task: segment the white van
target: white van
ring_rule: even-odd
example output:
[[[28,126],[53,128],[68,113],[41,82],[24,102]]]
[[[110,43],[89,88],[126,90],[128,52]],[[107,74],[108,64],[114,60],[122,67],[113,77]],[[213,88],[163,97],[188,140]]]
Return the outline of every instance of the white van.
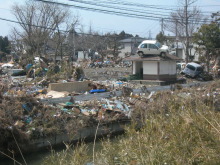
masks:
[[[189,77],[195,78],[200,74],[203,72],[203,67],[200,65],[196,63],[192,62],[190,63],[188,63],[185,68],[182,72],[182,74],[184,74]]]
[[[168,46],[164,45],[163,45],[155,40],[144,40],[138,47],[137,54],[142,57],[145,55],[158,55],[165,56],[166,54],[167,52],[168,54]]]

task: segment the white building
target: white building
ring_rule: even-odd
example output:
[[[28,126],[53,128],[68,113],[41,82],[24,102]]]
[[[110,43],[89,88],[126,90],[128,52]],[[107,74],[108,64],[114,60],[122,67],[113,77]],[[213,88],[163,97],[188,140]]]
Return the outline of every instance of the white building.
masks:
[[[176,81],[177,77],[176,61],[177,61],[181,60],[177,57],[172,55],[167,54],[165,57],[163,57],[156,55],[149,55],[143,58],[139,57],[130,57],[126,58],[126,61],[132,61],[132,73],[135,74],[139,74],[143,80],[150,80],[165,81],[169,82],[170,81]]]

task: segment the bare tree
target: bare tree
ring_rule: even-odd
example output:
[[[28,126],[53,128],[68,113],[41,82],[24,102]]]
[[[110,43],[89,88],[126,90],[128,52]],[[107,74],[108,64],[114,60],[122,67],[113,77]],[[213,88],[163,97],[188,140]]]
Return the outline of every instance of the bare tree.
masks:
[[[170,16],[171,16],[171,19],[167,20],[165,24],[165,29],[175,34],[177,38],[177,40],[181,41],[184,45],[186,55],[185,60],[187,64],[189,60],[190,51],[189,49],[192,38],[193,33],[197,31],[197,29],[200,25],[203,20],[205,23],[206,18],[202,15],[200,10],[196,7],[193,7],[192,9],[192,5],[198,0],[184,0],[184,4],[183,2],[182,5],[183,7],[178,9],[176,12],[172,12]]]
[[[15,4],[12,8],[13,13],[19,23],[19,27],[14,28],[14,32],[21,38],[28,49],[27,48],[27,53],[30,55],[36,55],[34,54],[40,55],[45,53],[45,50],[49,40],[52,39],[56,29],[67,22],[70,16],[70,11],[66,8],[56,5],[58,4],[50,3],[46,3],[38,2],[31,0],[27,0],[24,5],[21,5]],[[58,44],[60,47],[62,40],[58,36],[59,40]]]
[[[104,61],[104,58],[107,54],[106,49],[107,51],[107,38],[103,36],[99,35],[101,34],[95,33],[94,32],[92,39],[93,37],[93,42],[91,46],[93,50],[94,50],[99,53],[100,57],[101,55],[101,60]]]
[[[114,59],[118,59],[117,58],[119,54],[119,48],[120,44],[119,41],[120,39],[118,34],[114,33],[113,34],[109,33],[105,35],[107,37],[108,41],[108,49],[109,49],[111,54],[113,55]]]

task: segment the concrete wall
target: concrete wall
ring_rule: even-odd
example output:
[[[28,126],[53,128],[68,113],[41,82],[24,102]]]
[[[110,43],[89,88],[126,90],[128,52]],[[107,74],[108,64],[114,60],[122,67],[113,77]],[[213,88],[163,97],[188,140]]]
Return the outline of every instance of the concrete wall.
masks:
[[[168,81],[166,82],[171,81],[176,81],[177,78],[176,75],[170,75],[166,74],[168,75],[143,75],[143,80],[151,80],[164,81]]]
[[[89,89],[88,85],[90,81],[84,81],[80,82],[76,81],[76,82],[59,83],[53,83],[49,84],[48,90],[51,91],[51,90],[56,91],[60,91],[58,92],[64,91],[71,92],[75,91],[76,92],[80,92],[89,91]]]
[[[170,70],[169,63],[168,61],[164,61],[163,63],[161,60],[160,64],[160,68],[159,66],[160,70],[159,73],[162,74],[169,74]]]
[[[143,74],[152,75],[157,75],[158,73],[158,66],[157,61],[144,61],[143,64]]]
[[[130,120],[126,120],[128,121],[114,122],[108,123],[104,125],[100,124],[98,128],[98,130],[97,127],[98,126],[94,126],[82,128],[78,130],[75,130],[76,132],[74,136],[70,136],[67,134],[59,134],[47,137],[43,137],[36,139],[30,141],[29,143],[21,144],[20,148],[21,146],[22,153],[28,153],[35,152],[53,147],[60,146],[64,146],[64,142],[68,144],[68,143],[73,142],[78,142],[87,139],[94,139],[95,136],[99,137],[103,137],[109,134],[113,134],[112,135],[119,133],[123,133],[125,127],[129,125],[130,124]],[[97,130],[97,134],[96,133],[96,128]]]
[[[160,68],[159,74],[162,75],[166,74],[171,75],[175,75],[176,73],[176,62],[174,61],[162,61],[161,60],[160,65],[159,69]]]

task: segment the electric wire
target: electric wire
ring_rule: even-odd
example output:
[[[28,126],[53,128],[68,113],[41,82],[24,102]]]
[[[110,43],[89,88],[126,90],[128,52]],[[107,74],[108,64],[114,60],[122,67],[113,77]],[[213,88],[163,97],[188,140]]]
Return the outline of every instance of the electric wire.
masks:
[[[146,14],[150,14],[150,15],[154,14],[155,16],[155,13],[142,11],[141,9],[141,11],[137,9],[131,8],[125,8],[118,6],[120,7],[115,6],[117,7],[114,6],[102,4],[98,4],[93,2],[77,0],[70,0],[68,1],[73,1],[79,3],[87,4],[95,6],[104,7],[110,9],[114,9],[127,11],[128,13],[128,11],[131,12],[136,12]],[[170,15],[158,14],[157,15],[165,16],[169,16]],[[159,12],[162,13],[164,12]],[[168,14],[167,12],[166,14]]]
[[[38,1],[46,3],[50,3],[54,4],[61,5],[68,7],[72,7],[79,8],[85,10],[89,10],[91,11],[104,13],[108,14],[112,14],[122,16],[124,16],[136,18],[152,20],[161,20],[163,18],[163,19],[168,21],[173,22],[172,18],[168,18],[152,16],[146,15],[137,14],[129,13],[124,12],[116,11],[101,9],[94,8],[82,6],[69,4],[62,3],[49,1],[47,0],[36,0],[34,1]],[[203,21],[204,20],[200,20],[195,22],[198,24],[203,23],[205,23],[209,20]],[[187,21],[194,21],[196,20],[190,19]],[[181,21],[183,19],[177,19]],[[209,21],[211,21],[210,19]]]
[[[121,1],[120,2],[118,1],[109,1],[111,2],[107,1],[109,2],[104,1],[100,1],[98,0],[99,3],[106,4],[113,4],[117,5],[130,6],[128,7],[132,6],[135,7],[135,6],[139,8],[144,8],[145,10],[148,9],[148,10],[151,9],[156,9],[157,11],[158,12],[163,13],[165,12],[160,10],[166,10],[171,12],[168,13],[167,11],[166,14],[168,14],[173,11],[175,11],[180,8],[179,6],[171,7],[173,8],[169,8],[163,7],[166,5],[149,5],[134,3],[125,2]],[[68,0],[70,1],[82,3],[91,3],[95,1],[90,2],[92,1],[86,1],[80,0],[82,1],[76,0]],[[192,6],[190,7],[189,5],[189,8],[193,8],[196,6]],[[209,12],[204,12],[207,13],[211,13]],[[160,6],[162,7],[157,7]],[[97,0],[96,1],[97,3]]]
[[[88,10],[96,12],[102,12],[102,13],[118,15],[123,16],[136,18],[145,19],[156,21],[163,19],[166,21],[171,22],[175,22],[170,18],[165,18],[156,16],[152,16],[139,14],[130,13],[118,11],[110,10],[101,9],[88,7],[76,5],[61,3],[52,1],[44,0],[34,0],[37,1],[42,2],[55,4],[64,6],[68,7],[72,7],[79,8],[84,10]],[[0,18],[0,20],[1,20],[14,23],[30,25],[31,26],[48,29],[52,30],[56,30],[56,28],[44,27],[45,26],[32,25],[25,23],[24,23],[17,21],[12,20],[3,18]],[[189,23],[198,24],[203,24],[208,22],[202,21],[197,21],[193,23],[193,20],[189,20]],[[92,34],[83,33],[79,33],[77,34],[83,34],[90,35]],[[62,32],[67,32],[69,31],[63,30],[59,30]],[[89,4],[92,5],[97,6],[96,4],[92,3]],[[122,0],[120,3],[121,4],[125,4]],[[75,1],[80,2],[77,0],[68,0],[71,1]],[[123,8],[123,10],[126,10],[128,8]],[[151,7],[154,5],[147,5]],[[87,1],[80,1],[83,2],[89,2]],[[114,4],[115,3],[117,1],[113,1]],[[136,5],[139,6],[139,4]],[[108,5],[107,8],[109,7]],[[115,8],[116,9],[119,7]],[[1,9],[3,9],[2,7]],[[209,19],[208,21],[210,21]],[[94,35],[93,33],[92,35]]]
[[[8,19],[2,18],[0,16],[0,20],[9,22],[13,23],[26,25],[34,27],[46,29],[55,31],[57,30],[57,26],[56,28],[52,28],[44,26],[35,25],[33,24],[25,23],[21,22]],[[98,34],[94,34],[88,33],[77,32],[78,35],[85,35],[90,36],[105,37],[103,38],[107,37],[111,38],[111,37],[115,38],[112,36],[107,36]],[[69,30],[63,30],[59,29],[59,32],[64,33],[70,33],[71,29]]]
[[[123,10],[127,12],[129,11],[130,12],[136,12],[146,14],[155,15],[155,14],[160,16],[162,15],[164,17],[165,16],[169,17],[170,15],[170,12],[169,13],[167,12],[161,11],[161,9],[165,9],[163,8],[149,7],[150,6],[152,5],[149,5],[148,8],[152,9],[152,8],[155,9],[160,9],[160,10],[159,12],[158,10],[156,11],[158,12],[152,11],[151,13],[147,12],[143,12],[142,10],[140,12],[140,9],[136,10],[138,9],[130,8],[125,8],[110,6],[98,4],[95,2],[94,4],[94,1],[90,2],[92,1],[74,0],[68,0],[70,1],[79,3],[89,5],[87,4],[94,6],[105,7],[109,9],[109,8],[114,9],[118,9],[123,11]],[[170,11],[173,11],[171,12],[175,12],[178,11],[173,9],[171,10],[170,8]],[[140,6],[141,8],[144,6],[142,5],[137,5],[135,6]],[[156,12],[162,13],[166,13],[164,14],[159,14]],[[118,3],[112,3],[115,4],[122,4],[120,3],[116,2]],[[133,5],[134,5],[133,3],[128,6]],[[124,4],[124,5],[128,5],[129,3],[128,4]],[[147,8],[143,8],[146,10]]]

